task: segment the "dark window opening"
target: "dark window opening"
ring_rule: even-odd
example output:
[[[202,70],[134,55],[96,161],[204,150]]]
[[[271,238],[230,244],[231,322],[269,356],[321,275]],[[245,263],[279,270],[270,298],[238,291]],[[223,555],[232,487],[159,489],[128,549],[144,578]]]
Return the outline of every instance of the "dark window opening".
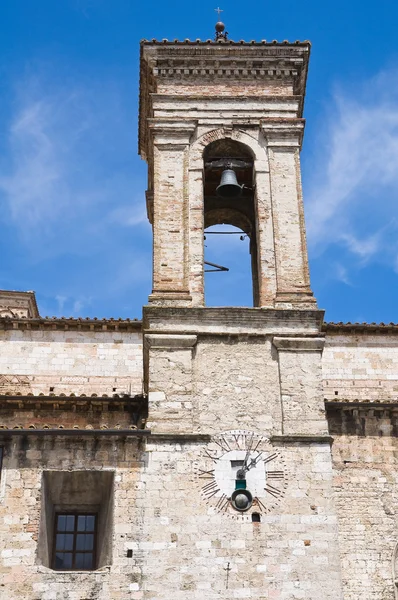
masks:
[[[2,472],[3,460],[3,449],[4,451],[3,447],[0,446],[0,481],[1,479]]]
[[[227,267],[221,273],[206,273],[206,305],[243,306],[258,306],[258,301],[257,220],[255,206],[254,161],[251,152],[245,145],[230,139],[222,139],[214,142],[207,146],[204,153],[204,208],[205,262]],[[220,191],[220,182],[230,182],[232,176],[232,185],[224,186],[225,193]],[[223,173],[229,169],[229,178],[223,180]],[[217,297],[217,304],[212,300]],[[205,263],[205,271],[209,270]]]
[[[113,498],[114,472],[105,470],[86,470],[84,471],[44,471],[42,478],[41,516],[38,543],[38,560],[41,565],[58,570],[92,570],[112,565]]]
[[[252,522],[261,522],[261,517],[259,513],[252,513]]]
[[[55,534],[54,546],[53,568],[57,570],[92,570],[96,568],[95,559],[97,514],[62,513],[55,516],[54,536]]]

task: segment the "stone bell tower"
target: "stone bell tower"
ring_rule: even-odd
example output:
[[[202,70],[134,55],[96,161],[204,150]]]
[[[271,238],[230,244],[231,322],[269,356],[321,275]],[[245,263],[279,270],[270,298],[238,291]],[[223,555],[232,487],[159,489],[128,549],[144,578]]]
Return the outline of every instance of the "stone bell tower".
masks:
[[[204,589],[212,590],[212,599],[229,600],[233,597],[287,600],[295,598],[341,600],[341,587],[335,511],[331,486],[331,452],[323,399],[321,358],[325,338],[321,332],[323,311],[318,310],[310,287],[300,175],[300,151],[304,129],[303,106],[310,49],[309,42],[229,42],[219,22],[215,41],[142,41],[139,151],[148,164],[147,210],[153,229],[153,289],[143,317],[145,386],[148,397],[148,426],[152,433],[146,444],[149,457],[145,488],[155,490],[146,522],[146,540],[157,545],[160,533],[151,514],[168,522],[182,554],[164,554],[155,599],[185,598],[187,588],[193,598],[203,598]],[[254,308],[204,306],[204,230],[219,223],[238,226],[250,239]],[[263,452],[253,451],[253,440],[267,439]],[[146,571],[148,579],[160,568],[156,558]],[[172,578],[175,573],[190,573],[179,580]],[[226,585],[224,569],[233,569]]]
[[[304,308],[316,306],[310,287],[303,212],[300,171],[300,150],[304,131],[303,106],[310,48],[310,43],[229,42],[222,33],[217,42],[194,42],[141,42],[140,153],[147,160],[149,168],[147,199],[148,216],[153,226],[153,290],[149,302],[159,306],[204,306],[204,227],[225,222],[240,227],[250,236],[254,298],[254,307]],[[245,185],[239,199],[222,199],[215,194],[222,172],[229,164],[235,172],[239,183]]]

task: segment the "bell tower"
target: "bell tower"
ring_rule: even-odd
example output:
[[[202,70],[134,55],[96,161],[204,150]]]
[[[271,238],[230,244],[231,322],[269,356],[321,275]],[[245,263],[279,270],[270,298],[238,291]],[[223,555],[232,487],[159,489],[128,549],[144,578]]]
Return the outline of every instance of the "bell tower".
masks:
[[[153,290],[148,303],[158,306],[204,307],[204,231],[207,226],[223,223],[238,226],[250,237],[254,306],[272,308],[315,308],[315,301],[310,288],[300,174],[300,152],[304,129],[303,106],[310,48],[310,43],[231,42],[219,22],[215,41],[143,41],[141,45],[141,77],[139,149],[149,168],[147,199],[148,216],[153,228]],[[219,185],[229,177],[230,186]]]
[[[215,41],[143,41],[141,47],[140,154],[148,163],[147,210],[153,229],[153,289],[143,313],[145,391],[148,396],[148,428],[152,431],[144,446],[149,458],[144,482],[148,493],[143,538],[151,549],[175,539],[176,549],[160,559],[155,552],[144,573],[152,599],[165,600],[190,594],[201,599],[207,592],[219,600],[234,598],[342,600],[338,542],[332,486],[331,440],[325,415],[322,378],[323,312],[318,309],[310,288],[300,175],[300,153],[304,127],[303,106],[310,49],[309,42],[229,42],[222,22],[217,24]],[[254,307],[206,307],[204,300],[204,233],[208,227],[223,224],[235,225],[250,238]],[[160,539],[158,523],[166,523]],[[156,588],[152,578],[155,572],[160,582]]]

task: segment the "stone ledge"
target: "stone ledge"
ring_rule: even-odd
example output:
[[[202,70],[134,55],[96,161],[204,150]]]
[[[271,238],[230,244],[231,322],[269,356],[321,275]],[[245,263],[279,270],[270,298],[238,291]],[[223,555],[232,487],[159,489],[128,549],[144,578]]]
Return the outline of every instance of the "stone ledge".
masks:
[[[290,352],[322,352],[325,342],[325,338],[319,338],[313,337],[309,338],[297,337],[293,338],[289,337],[273,337],[273,344],[279,351]]]
[[[152,349],[181,349],[192,348],[196,345],[197,341],[197,335],[186,335],[164,334],[146,334],[144,340],[145,344]]]
[[[7,438],[17,436],[25,436],[27,435],[39,437],[46,436],[55,436],[59,437],[66,436],[84,437],[91,436],[96,436],[100,437],[104,436],[125,437],[146,437],[152,434],[150,430],[126,429],[67,429],[63,428],[45,429],[30,429],[18,428],[16,429],[0,429],[0,438]]]
[[[333,437],[328,435],[297,435],[293,434],[291,435],[275,435],[270,437],[271,442],[296,443],[314,443],[333,444]]]
[[[143,311],[143,320],[144,330],[147,334],[151,333],[162,334],[168,333],[183,334],[243,334],[266,335],[279,334],[296,336],[305,334],[319,337],[323,319],[324,311],[315,309],[289,309],[230,307],[200,307],[186,308],[151,306],[144,306]]]
[[[147,443],[155,442],[156,443],[160,443],[173,441],[179,443],[190,443],[203,442],[207,443],[211,441],[212,437],[210,434],[190,433],[151,433],[147,439]]]

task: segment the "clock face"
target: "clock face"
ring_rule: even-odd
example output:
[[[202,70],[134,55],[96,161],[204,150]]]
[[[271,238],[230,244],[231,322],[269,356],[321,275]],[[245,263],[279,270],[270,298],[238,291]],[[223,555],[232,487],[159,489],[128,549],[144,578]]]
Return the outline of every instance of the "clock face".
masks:
[[[202,498],[215,511],[224,513],[234,518],[251,518],[251,513],[269,513],[283,498],[287,484],[287,477],[285,464],[279,450],[272,446],[268,439],[254,432],[243,430],[231,430],[213,437],[211,442],[203,449],[200,459],[195,467],[195,471]]]

